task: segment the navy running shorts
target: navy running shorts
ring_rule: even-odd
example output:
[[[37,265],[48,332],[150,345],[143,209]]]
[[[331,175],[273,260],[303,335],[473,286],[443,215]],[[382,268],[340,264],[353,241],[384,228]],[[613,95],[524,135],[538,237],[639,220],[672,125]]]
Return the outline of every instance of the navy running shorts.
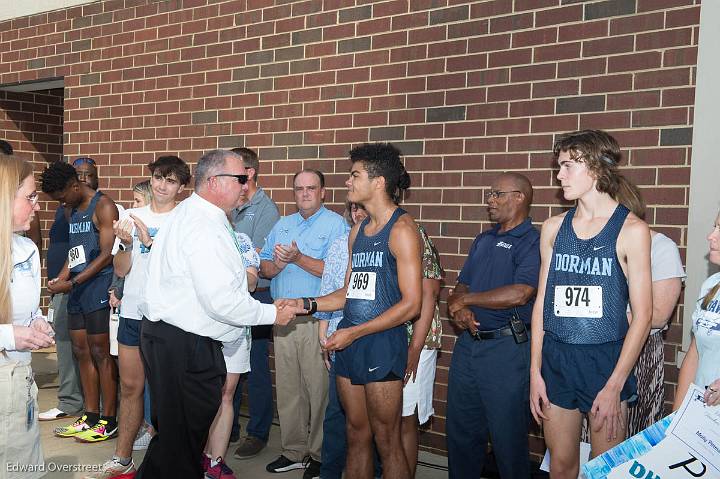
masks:
[[[358,339],[345,349],[338,351],[335,356],[335,369],[336,375],[349,378],[353,385],[362,385],[372,382],[379,382],[391,380],[403,380],[407,361],[408,341],[406,328],[404,324],[394,328],[365,336]],[[338,325],[339,330],[353,325],[344,319]]]
[[[119,322],[117,339],[119,344],[132,347],[139,347],[140,343],[141,327],[142,321],[140,320],[131,319],[120,316],[119,318]]]
[[[108,291],[112,281],[112,270],[108,273],[103,273],[99,274],[88,281],[77,285],[73,287],[69,294],[68,306],[67,307],[68,313],[89,313],[99,310],[109,308],[109,295]]]
[[[558,342],[551,333],[546,332],[544,336],[541,373],[546,386],[547,397],[551,403],[563,408],[571,410],[578,409],[583,413],[589,412],[597,395],[607,382],[616,366],[624,341],[583,345]],[[631,373],[621,391],[620,401],[634,402],[637,397],[635,376]]]

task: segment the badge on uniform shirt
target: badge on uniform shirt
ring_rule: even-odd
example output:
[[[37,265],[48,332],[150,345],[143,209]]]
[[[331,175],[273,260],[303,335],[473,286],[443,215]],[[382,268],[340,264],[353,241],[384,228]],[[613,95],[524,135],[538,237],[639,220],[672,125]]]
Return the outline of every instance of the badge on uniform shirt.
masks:
[[[83,245],[79,245],[70,249],[68,253],[68,268],[71,269],[86,262],[86,258]]]
[[[371,300],[375,300],[376,272],[352,272],[350,278],[347,290],[346,298],[350,299]]]
[[[602,286],[588,286],[562,285],[560,286],[555,286],[554,299],[554,303],[555,315],[561,317],[600,318],[603,316],[602,292]]]

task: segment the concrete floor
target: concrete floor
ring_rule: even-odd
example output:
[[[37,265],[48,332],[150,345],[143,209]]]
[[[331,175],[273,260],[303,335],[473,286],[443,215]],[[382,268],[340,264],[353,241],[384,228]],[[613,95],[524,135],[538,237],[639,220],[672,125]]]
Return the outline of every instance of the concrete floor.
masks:
[[[41,421],[41,439],[44,452],[47,471],[46,477],[52,479],[82,479],[87,473],[98,469],[100,465],[113,455],[115,444],[115,439],[100,443],[88,444],[80,443],[71,438],[58,438],[53,435],[53,429],[59,425],[65,424],[69,420]],[[299,470],[281,474],[266,473],[265,466],[280,455],[280,435],[279,428],[275,423],[272,428],[268,445],[257,457],[247,460],[236,460],[232,456],[236,445],[231,444],[228,450],[228,464],[239,478],[261,479],[265,478],[282,479],[301,479],[303,471]],[[44,411],[57,405],[57,367],[55,353],[33,353],[33,366],[39,388],[39,410]],[[421,479],[438,479],[447,477],[447,461],[445,457],[421,452],[416,478]],[[142,460],[144,451],[134,453],[134,460],[137,466]],[[247,419],[242,419],[243,426]]]

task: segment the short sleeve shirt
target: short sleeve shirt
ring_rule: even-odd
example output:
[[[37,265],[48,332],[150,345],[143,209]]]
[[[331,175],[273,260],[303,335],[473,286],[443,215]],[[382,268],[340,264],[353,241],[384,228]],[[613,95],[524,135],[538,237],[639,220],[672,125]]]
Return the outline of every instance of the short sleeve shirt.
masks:
[[[471,247],[467,258],[458,278],[458,282],[468,286],[470,292],[483,292],[509,285],[522,284],[537,288],[540,265],[539,232],[532,226],[531,219],[527,218],[524,222],[509,231],[501,232],[499,225],[477,236]],[[471,309],[480,325],[480,331],[489,331],[507,326],[513,309],[501,309],[495,310],[472,305]],[[518,313],[525,323],[529,325],[535,298],[534,297],[528,303],[517,308]]]
[[[701,387],[707,386],[720,377],[720,288],[704,310],[702,304],[705,297],[720,281],[720,272],[709,277],[703,284],[692,318],[692,333],[694,334],[699,357],[697,370],[694,382]]]
[[[439,255],[435,247],[424,228],[418,225],[420,235],[423,241],[423,257],[422,261],[423,271],[423,278],[428,279],[441,280],[444,275],[440,262]],[[427,334],[424,347],[427,349],[438,349],[441,347],[442,327],[440,316],[439,306],[436,301],[434,313],[430,328]],[[411,340],[413,331],[413,322],[406,323],[409,342]]]

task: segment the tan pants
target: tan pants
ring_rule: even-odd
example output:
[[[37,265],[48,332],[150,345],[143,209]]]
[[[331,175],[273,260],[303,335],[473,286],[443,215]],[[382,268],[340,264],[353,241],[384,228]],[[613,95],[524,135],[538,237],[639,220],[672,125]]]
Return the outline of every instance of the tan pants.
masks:
[[[301,462],[305,456],[309,455],[315,460],[320,461],[323,435],[322,425],[327,404],[328,384],[328,374],[323,362],[318,339],[318,320],[309,320],[304,317],[300,317],[287,326],[274,326],[274,344],[276,379],[277,404],[281,433],[282,454],[292,461]]]
[[[40,440],[38,420],[37,386],[32,378],[32,368],[28,365],[20,365],[15,362],[0,363],[0,479],[32,479],[44,476],[45,472],[43,455]],[[30,400],[32,405],[32,415],[30,427],[28,429],[28,404]]]

